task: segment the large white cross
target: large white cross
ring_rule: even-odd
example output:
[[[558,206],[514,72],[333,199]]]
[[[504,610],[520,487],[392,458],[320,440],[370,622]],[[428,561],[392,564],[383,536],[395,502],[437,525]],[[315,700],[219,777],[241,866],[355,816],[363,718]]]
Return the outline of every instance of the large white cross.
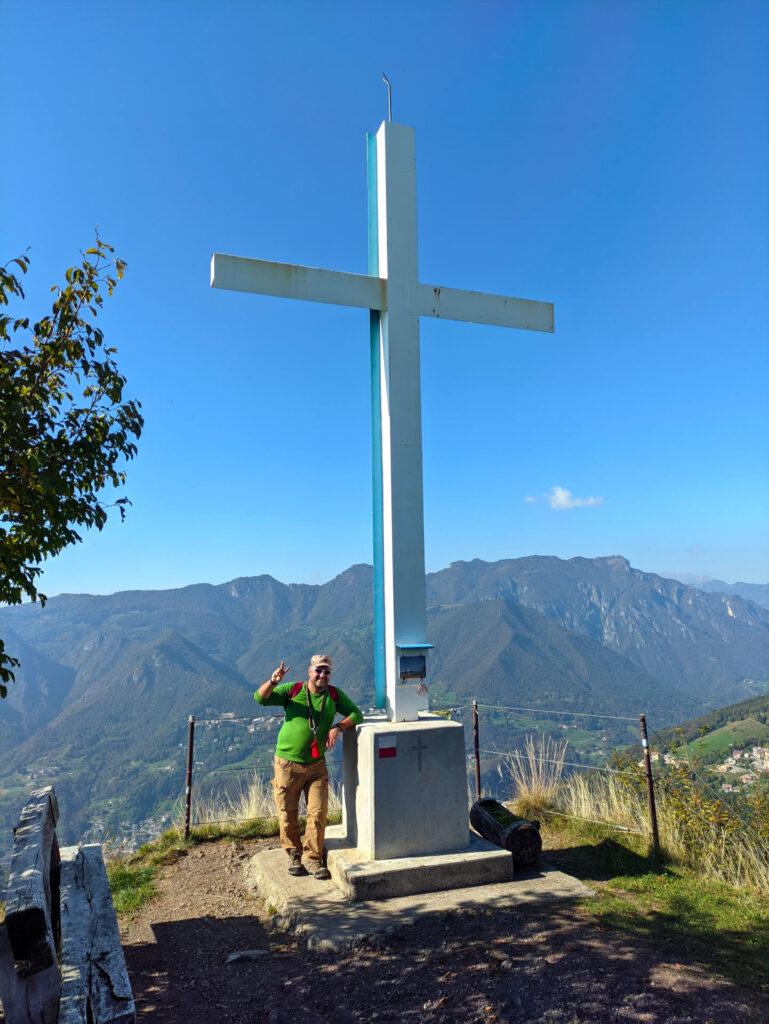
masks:
[[[419,711],[429,707],[426,692],[413,677],[402,678],[404,668],[415,668],[427,649],[423,506],[419,317],[428,316],[515,328],[552,332],[554,328],[553,304],[422,284],[418,275],[416,197],[415,134],[412,128],[385,122],[369,140],[369,276],[259,260],[215,253],[211,263],[211,287],[363,308],[371,311],[371,363],[373,451],[375,679],[378,706],[386,706],[390,721],[417,720]]]

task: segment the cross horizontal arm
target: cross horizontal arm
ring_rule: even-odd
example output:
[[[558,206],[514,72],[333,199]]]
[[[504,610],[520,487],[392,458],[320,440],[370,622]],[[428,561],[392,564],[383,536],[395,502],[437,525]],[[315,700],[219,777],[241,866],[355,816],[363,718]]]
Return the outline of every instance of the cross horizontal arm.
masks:
[[[376,310],[384,310],[386,306],[387,285],[385,280],[374,277],[214,253],[211,262],[211,287]]]
[[[417,304],[420,315],[484,324],[554,333],[554,308],[552,303],[529,300],[450,288],[445,288],[422,284],[418,286]]]
[[[214,253],[211,262],[211,287],[383,311],[387,308],[387,281],[382,278]],[[428,285],[417,285],[417,314],[474,323],[549,332],[554,331],[554,307],[550,303]]]

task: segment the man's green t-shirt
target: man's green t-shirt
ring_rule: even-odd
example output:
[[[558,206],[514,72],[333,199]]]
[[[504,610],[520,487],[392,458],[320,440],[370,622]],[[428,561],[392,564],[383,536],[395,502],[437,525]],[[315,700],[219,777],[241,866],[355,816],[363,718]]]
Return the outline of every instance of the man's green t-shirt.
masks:
[[[311,756],[313,735],[309,722],[307,699],[307,683],[302,683],[301,688],[293,698],[289,695],[296,684],[291,681],[277,685],[269,698],[262,698],[257,690],[254,695],[256,702],[263,706],[282,706],[285,710],[285,720],[277,737],[276,756],[303,764],[316,763],[324,757],[326,737],[332,726],[337,713],[344,718],[351,716],[357,725],[363,721],[363,714],[345,693],[335,687],[337,698],[336,704],[328,692],[323,695],[309,693],[317,726],[318,759]]]

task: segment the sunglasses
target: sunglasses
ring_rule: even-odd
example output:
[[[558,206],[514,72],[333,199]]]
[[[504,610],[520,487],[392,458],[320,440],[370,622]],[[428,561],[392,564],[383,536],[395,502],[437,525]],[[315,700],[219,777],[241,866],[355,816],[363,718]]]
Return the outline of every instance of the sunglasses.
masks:
[[[331,675],[331,669],[324,667],[315,667],[314,671],[316,675]]]

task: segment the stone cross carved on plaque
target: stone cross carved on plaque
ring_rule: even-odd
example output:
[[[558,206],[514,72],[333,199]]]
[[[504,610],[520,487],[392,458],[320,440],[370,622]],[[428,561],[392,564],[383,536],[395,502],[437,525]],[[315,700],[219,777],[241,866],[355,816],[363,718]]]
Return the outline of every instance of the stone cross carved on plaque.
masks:
[[[370,313],[373,473],[375,682],[378,708],[384,706],[391,721],[413,721],[428,707],[427,693],[419,678],[427,649],[423,507],[419,318],[427,316],[530,330],[553,332],[553,304],[419,283],[418,272],[416,198],[415,134],[412,128],[387,122],[368,138],[369,170],[369,276],[214,253],[211,264],[211,287],[369,309]]]
[[[420,773],[422,769],[422,752],[428,749],[428,744],[423,744],[421,735],[419,736],[416,744],[411,748],[417,752],[417,769]]]

